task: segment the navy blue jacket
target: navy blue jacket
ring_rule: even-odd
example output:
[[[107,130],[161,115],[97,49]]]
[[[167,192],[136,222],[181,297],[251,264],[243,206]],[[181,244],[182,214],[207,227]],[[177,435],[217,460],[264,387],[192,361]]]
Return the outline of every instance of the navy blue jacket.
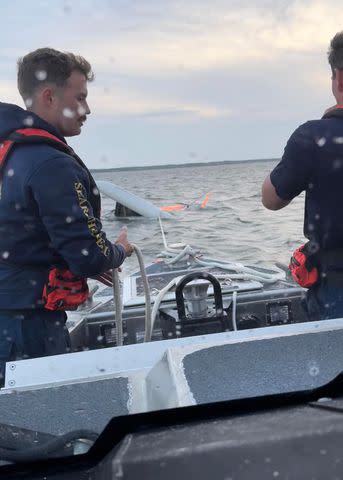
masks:
[[[281,161],[271,173],[271,181],[274,186],[279,197],[286,200],[290,200],[304,191],[306,192],[304,226],[304,234],[311,242],[315,251],[343,248],[343,109],[338,109],[327,113],[322,119],[307,122],[299,127],[292,135],[287,144]],[[342,268],[343,264],[336,267]]]
[[[91,195],[91,178],[87,169],[71,156],[47,144],[33,144],[25,143],[16,145],[9,155],[4,168],[0,190],[0,310],[13,310],[43,308],[41,303],[42,291],[50,269],[54,266],[68,269],[78,276],[89,277],[119,266],[125,260],[125,248],[120,245],[113,245],[106,237],[99,219],[95,217],[90,201]],[[0,103],[0,142],[6,140],[9,134],[18,129],[30,127],[46,130],[65,142],[65,140],[56,129],[36,115],[11,104]]]

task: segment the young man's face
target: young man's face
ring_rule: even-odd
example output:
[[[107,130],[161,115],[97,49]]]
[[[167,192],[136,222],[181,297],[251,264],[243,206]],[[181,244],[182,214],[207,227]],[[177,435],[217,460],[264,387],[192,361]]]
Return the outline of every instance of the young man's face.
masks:
[[[87,103],[87,80],[84,74],[78,71],[73,71],[69,78],[65,87],[57,88],[54,97],[54,105],[53,109],[54,117],[54,126],[60,131],[62,135],[67,137],[81,134],[81,127],[86,120],[86,116],[91,113]]]

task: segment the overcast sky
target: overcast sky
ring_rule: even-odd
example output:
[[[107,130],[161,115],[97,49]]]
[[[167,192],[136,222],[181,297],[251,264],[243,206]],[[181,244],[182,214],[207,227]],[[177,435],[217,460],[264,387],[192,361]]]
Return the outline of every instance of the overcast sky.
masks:
[[[320,117],[325,109],[333,104],[327,53],[330,40],[343,26],[341,19],[342,0],[179,0],[30,0],[0,0],[1,30],[0,71],[0,100],[23,105],[16,88],[16,59],[32,50],[47,46],[80,54],[90,61],[97,77],[89,87],[89,104],[92,112],[80,136],[69,141],[90,168],[101,168],[280,157],[288,137],[297,126],[309,119]]]

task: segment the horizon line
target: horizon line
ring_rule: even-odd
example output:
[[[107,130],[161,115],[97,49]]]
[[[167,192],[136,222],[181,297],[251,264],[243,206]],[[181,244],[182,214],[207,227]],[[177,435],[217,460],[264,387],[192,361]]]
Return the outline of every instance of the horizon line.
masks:
[[[215,161],[211,162],[198,162],[174,164],[150,165],[143,166],[121,167],[97,168],[89,168],[90,172],[97,173],[112,171],[142,170],[163,169],[173,168],[177,167],[180,168],[184,168],[198,166],[212,166],[226,164],[251,163],[263,162],[280,161],[280,158],[275,157],[275,158],[258,159],[236,160]]]

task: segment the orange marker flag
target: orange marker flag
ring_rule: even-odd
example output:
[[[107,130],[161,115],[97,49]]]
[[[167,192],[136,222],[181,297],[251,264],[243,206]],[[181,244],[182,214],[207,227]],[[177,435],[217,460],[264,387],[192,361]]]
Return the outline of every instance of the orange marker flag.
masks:
[[[208,202],[209,198],[211,194],[211,192],[207,193],[202,203],[201,204],[200,208],[205,208]]]

